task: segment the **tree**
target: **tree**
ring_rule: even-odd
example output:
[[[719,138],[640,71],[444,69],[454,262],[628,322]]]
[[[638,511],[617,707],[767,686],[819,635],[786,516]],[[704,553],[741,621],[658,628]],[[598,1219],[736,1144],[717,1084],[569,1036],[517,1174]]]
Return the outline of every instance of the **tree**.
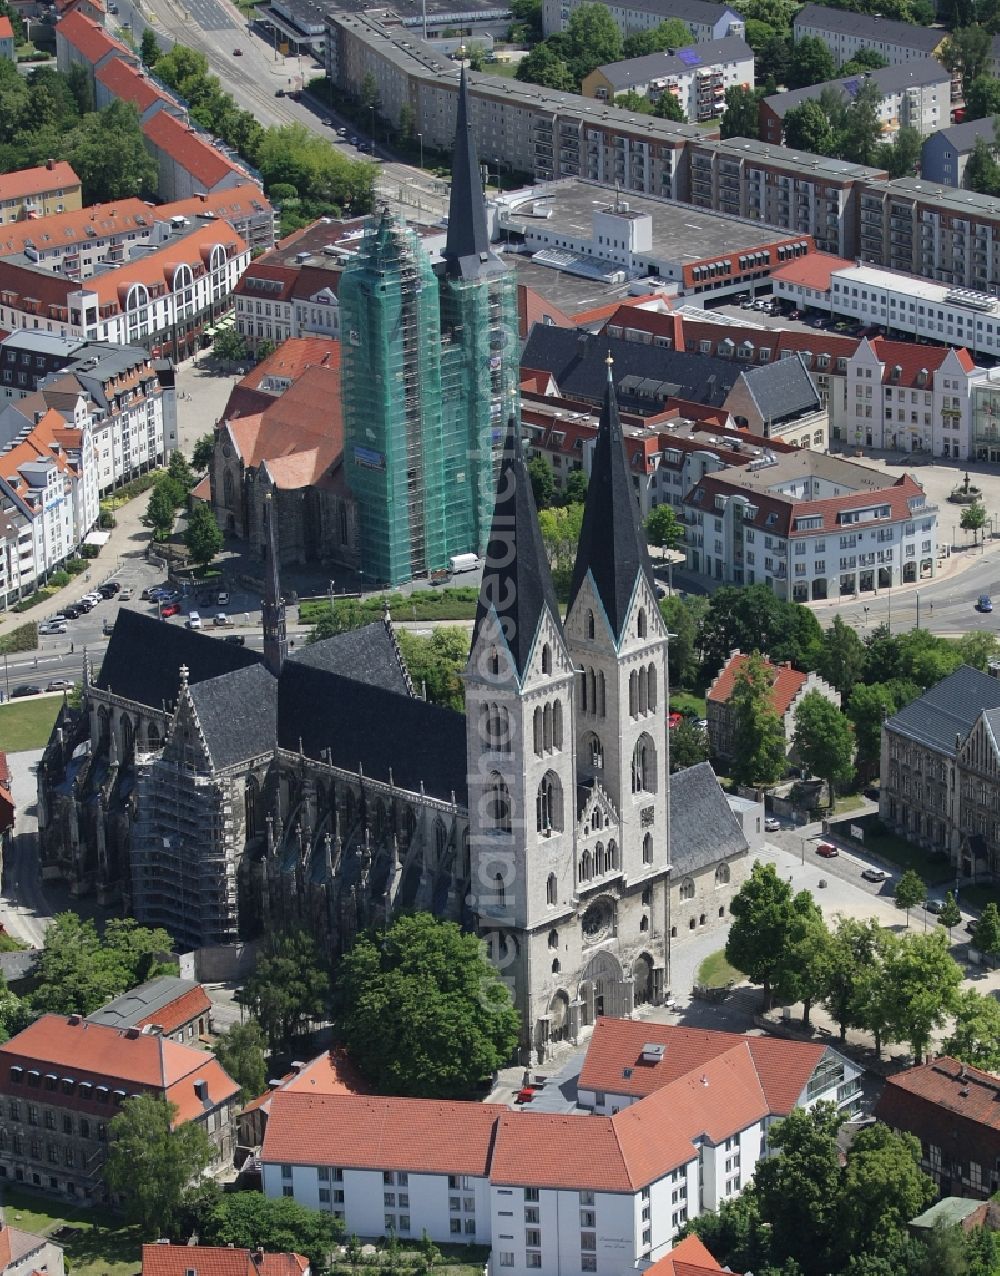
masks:
[[[685,529],[671,505],[664,503],[654,507],[647,518],[645,528],[647,541],[650,545],[663,549],[677,550],[683,545],[685,537]]]
[[[972,943],[977,950],[995,960],[1000,954],[1000,913],[996,904],[992,902],[986,905],[974,926],[972,933]]]
[[[734,137],[757,137],[759,128],[759,96],[752,88],[737,84],[726,89],[724,97],[725,108],[720,127],[720,132],[723,139]]]
[[[836,74],[836,65],[833,57],[826,45],[820,38],[806,36],[796,42],[792,47],[789,66],[788,88],[802,88],[832,80]]]
[[[360,88],[360,105],[364,111],[370,112],[373,108],[377,110],[379,102],[378,83],[374,73],[369,70],[363,76]]]
[[[220,552],[224,544],[223,535],[211,506],[204,502],[197,502],[192,509],[184,535],[184,541],[192,561],[200,565],[206,565]]]
[[[925,934],[909,935],[892,951],[886,965],[886,977],[890,993],[889,1027],[897,1039],[908,1042],[917,1063],[921,1062],[933,1032],[941,1026],[956,1004],[957,992],[962,979],[962,971],[949,953],[947,939],[940,929]]]
[[[787,769],[785,727],[772,705],[771,688],[773,677],[758,652],[754,652],[747,659],[737,674],[729,705],[733,720],[732,776],[739,783],[764,787],[776,783]]]
[[[381,937],[363,936],[340,961],[336,989],[336,1026],[355,1062],[379,1089],[396,1094],[444,1098],[463,1097],[510,1060],[517,1043],[520,1022],[508,990],[487,958],[485,946],[476,935],[463,933],[455,923],[439,921],[427,912],[399,918]]]
[[[146,518],[151,527],[154,541],[163,541],[168,539],[173,529],[176,509],[172,496],[172,482],[168,476],[161,476],[153,487],[147,508]]]
[[[959,992],[955,1009],[955,1021],[951,1036],[943,1043],[942,1052],[973,1066],[992,1072],[1000,1071],[1000,1005],[992,995],[982,995],[973,988]]]
[[[604,3],[584,3],[575,8],[570,15],[565,34],[566,61],[577,85],[598,66],[622,60],[622,37],[619,27]]]
[[[461,628],[446,626],[435,629],[430,637],[401,630],[397,634],[401,650],[414,686],[425,690],[427,698],[433,703],[462,712],[464,705],[464,685],[461,678],[469,657],[469,634]]]
[[[78,114],[82,116],[93,112],[94,108],[93,90],[88,67],[81,63],[74,63],[66,74],[66,83],[76,103]]]
[[[72,1013],[89,1014],[114,997],[160,973],[174,973],[173,964],[165,960],[171,951],[172,941],[166,930],[140,927],[133,919],[112,919],[106,927],[103,939],[98,936],[94,923],[67,911],[55,917],[46,932],[45,941],[36,970],[36,983],[30,999],[37,1012],[67,1015]]]
[[[789,661],[800,669],[814,669],[818,661],[822,643],[822,630],[814,614],[805,606],[779,600],[767,585],[758,584],[744,587],[722,586],[712,595],[703,626],[704,673],[710,677],[722,667],[733,649],[763,651],[775,662]]]
[[[241,1088],[241,1102],[246,1102],[260,1095],[265,1089],[267,1075],[264,1049],[266,1041],[259,1023],[251,1019],[244,1023],[234,1023],[225,1031],[217,1036],[213,1045],[213,1052],[224,1069]]]
[[[824,631],[816,671],[840,692],[845,704],[855,685],[862,677],[865,660],[865,650],[864,645],[857,633],[851,626],[844,622],[838,612],[829,628]]]
[[[194,486],[195,480],[187,461],[180,449],[175,449],[170,456],[167,469],[168,474],[179,486],[185,494]]]
[[[213,350],[216,356],[225,362],[239,362],[247,359],[247,348],[245,338],[233,328],[227,328],[217,334],[213,341]]]
[[[683,598],[675,595],[659,600],[659,609],[671,637],[667,649],[669,684],[672,688],[693,688],[697,680],[700,661],[700,623],[708,608],[708,601],[704,596],[694,595]]]
[[[992,118],[1000,113],[1000,79],[990,74],[983,74],[974,79],[969,87],[965,102],[965,114],[967,120]]]
[[[146,67],[150,68],[154,67],[162,52],[160,45],[152,28],[146,27],[142,36],[140,51],[141,60]]]
[[[842,158],[855,163],[872,165],[877,157],[881,134],[880,108],[883,98],[877,86],[873,81],[865,81],[857,90],[843,114],[843,123],[837,148]]]
[[[156,162],[146,149],[137,111],[132,103],[116,100],[99,112],[84,116],[77,127],[67,137],[62,151],[82,181],[85,204],[106,202],[131,197],[147,198],[156,193],[158,177]]]
[[[653,115],[653,105],[650,99],[634,90],[630,90],[614,98],[614,104],[617,108],[639,114]]]
[[[904,872],[896,884],[893,893],[896,907],[905,911],[907,929],[909,926],[909,911],[924,900],[926,893],[923,881],[913,869]]]
[[[289,1044],[308,1021],[322,1018],[326,1015],[330,994],[330,980],[328,971],[311,936],[301,929],[275,933],[258,954],[254,970],[238,994],[238,999],[258,1020],[272,1049]]]
[[[567,506],[577,504],[582,506],[585,502],[589,484],[586,474],[581,470],[574,470],[567,476],[562,503]]]
[[[204,1218],[199,1220],[200,1243],[218,1246],[231,1246],[270,1253],[302,1252],[315,1272],[322,1273],[329,1268],[330,1252],[342,1233],[342,1225],[327,1212],[311,1209],[290,1198],[269,1199],[258,1191],[222,1193]]]
[[[686,122],[687,117],[677,97],[670,92],[665,90],[660,95],[653,107],[653,113],[656,118],[672,120],[676,122]]]
[[[673,773],[707,760],[709,756],[709,744],[706,731],[693,722],[685,718],[670,733],[669,743],[670,749],[670,768]]]
[[[416,134],[416,114],[414,108],[407,102],[403,102],[399,112],[398,133],[400,140],[404,143],[410,143]]]
[[[557,591],[563,596],[568,592],[582,524],[583,504],[571,504],[560,507],[539,510],[539,525]]]
[[[466,46],[465,51],[466,58],[470,70],[480,73],[484,71],[486,67],[486,50],[482,43],[477,42],[473,42]]]
[[[548,461],[543,457],[534,457],[528,463],[527,467],[536,506],[540,510],[552,505],[555,492],[555,481],[552,469]]]
[[[680,18],[671,18],[662,22],[656,27],[633,33],[625,38],[622,47],[622,57],[627,60],[666,50],[676,50],[695,43],[691,30]]]
[[[557,90],[574,92],[578,87],[566,60],[560,56],[546,40],[535,46],[518,64],[516,75],[518,80]]]
[[[938,58],[950,73],[959,75],[961,79],[963,96],[967,96],[974,82],[988,72],[991,54],[991,35],[983,26],[975,24],[955,29],[945,42]]]
[[[774,974],[774,985],[779,999],[786,1004],[802,1001],[803,1005],[803,1027],[809,1027],[811,1008],[814,1002],[821,997],[828,986],[831,972],[831,938],[820,910],[809,891],[802,891],[792,900],[792,911],[785,945],[780,955],[780,960]]]
[[[988,669],[989,664],[997,657],[1000,645],[995,634],[985,630],[964,633],[955,643],[963,664],[968,664],[984,672]]]
[[[978,137],[972,153],[967,162],[965,173],[965,183],[972,190],[982,194],[995,195],[1000,194],[1000,165],[995,157],[995,148],[982,137]]]
[[[814,689],[803,697],[795,713],[794,750],[810,774],[823,778],[828,786],[830,808],[834,806],[836,785],[851,778],[853,771],[854,742],[852,725],[840,708],[819,691]]]
[[[963,507],[960,518],[960,525],[963,530],[974,530],[974,543],[978,543],[978,533],[984,527],[986,520],[986,510],[981,502],[977,501],[973,504]]]
[[[139,1224],[144,1235],[156,1237],[167,1235],[180,1208],[185,1187],[211,1163],[213,1154],[210,1140],[201,1126],[189,1121],[176,1125],[177,1106],[153,1095],[143,1094],[125,1099],[120,1111],[110,1123],[108,1152],[104,1168],[104,1179],[110,1191],[120,1198],[130,1221]]]
[[[901,941],[893,932],[875,926],[871,941],[863,950],[865,960],[856,973],[852,1005],[852,1023],[858,1028],[871,1032],[874,1038],[876,1057],[880,1058],[883,1045],[897,1038],[893,1035],[893,991],[890,984],[889,968]]]
[[[511,41],[532,47],[540,43],[543,39],[542,16],[542,0],[512,0],[510,7],[514,20],[511,30]]]
[[[859,1017],[859,996],[862,972],[872,967],[883,932],[874,917],[864,920],[840,916],[829,943],[826,983],[823,993],[824,1004],[839,1026],[841,1042],[846,1040],[848,1026],[864,1026]]]
[[[860,48],[848,62],[844,63],[840,69],[839,76],[842,78],[884,68],[889,65],[887,59],[873,48]]]
[[[733,899],[730,909],[733,919],[725,949],[726,959],[753,982],[762,984],[764,1008],[770,1008],[772,983],[781,966],[788,939],[793,913],[792,893],[788,883],[779,878],[773,865],[756,860],[749,876]]]
[[[919,1141],[911,1134],[897,1132],[879,1122],[857,1131],[852,1141],[840,1191],[838,1215],[841,1261],[846,1265],[861,1246],[873,1252],[897,1247],[906,1240],[909,1221],[924,1211],[937,1196],[933,1180],[920,1169],[921,1150]]]
[[[949,941],[951,940],[953,928],[961,922],[961,912],[952,892],[948,891],[946,895],[940,912],[937,917],[938,924],[943,926],[949,931]]]
[[[192,460],[194,470],[200,473],[207,471],[212,462],[215,444],[215,433],[207,433],[199,438],[194,445]]]
[[[829,155],[833,153],[835,144],[833,131],[828,118],[819,101],[815,99],[808,99],[799,106],[787,111],[784,118],[783,137],[785,146],[819,155]]]
[[[859,772],[866,777],[877,771],[880,759],[882,723],[920,693],[920,688],[897,680],[891,683],[869,683],[862,680],[853,686],[848,703],[847,712],[854,728],[857,751],[856,759]]]
[[[919,171],[919,167],[923,138],[918,130],[910,126],[901,126],[893,142],[881,146],[878,151],[879,164],[888,170],[891,178],[910,176]]]

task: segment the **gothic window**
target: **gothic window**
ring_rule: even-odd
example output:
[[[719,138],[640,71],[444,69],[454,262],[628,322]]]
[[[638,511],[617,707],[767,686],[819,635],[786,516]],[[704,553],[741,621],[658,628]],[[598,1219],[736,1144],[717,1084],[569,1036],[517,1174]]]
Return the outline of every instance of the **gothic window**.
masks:
[[[592,610],[588,610],[586,617],[586,637],[589,639],[594,639],[596,630],[594,613]]]
[[[594,734],[590,734],[586,737],[585,746],[589,751],[589,758],[591,767],[595,770],[603,769],[603,748],[599,738]]]
[[[558,901],[557,879],[554,873],[548,876],[546,890],[547,904],[551,905],[555,905]]]
[[[618,869],[619,865],[619,861],[617,844],[615,840],[611,839],[608,845],[608,867],[609,871]]]
[[[692,899],[695,893],[695,886],[693,878],[689,877],[681,881],[680,890],[680,899],[684,901]]]
[[[599,716],[604,717],[606,713],[606,688],[604,671],[600,671],[597,676],[596,698],[594,710]]]
[[[346,505],[341,504],[339,511],[340,531],[340,539],[342,544],[346,545],[348,541],[348,521]]]
[[[657,706],[657,672],[654,664],[650,663],[647,669],[647,685],[648,711],[652,712],[656,710]]]
[[[715,882],[716,886],[722,886],[730,883],[730,868],[728,864],[724,863],[720,863],[717,867],[715,874]]]
[[[533,745],[534,751],[537,756],[541,756],[543,749],[543,711],[540,706],[535,708],[533,715]]]
[[[448,837],[446,828],[444,822],[439,818],[435,824],[435,860],[436,864],[440,865],[446,849]]]
[[[110,718],[107,706],[101,705],[98,710],[98,729],[99,743],[104,744],[108,742],[110,735]]]
[[[553,960],[551,969],[553,974],[559,973],[561,968],[558,958]]]
[[[543,675],[551,675],[552,671],[552,660],[551,649],[548,644],[544,644],[542,648],[541,657],[541,668]]]
[[[159,729],[155,723],[148,723],[146,730],[147,749],[151,751],[159,749],[161,741]]]
[[[135,732],[133,724],[129,716],[123,713],[121,721],[122,757],[125,762],[130,761],[134,753],[135,737]]]
[[[552,929],[549,933],[548,938],[548,945],[549,949],[557,949],[558,945],[558,932],[556,929]]]
[[[553,748],[557,751],[562,750],[563,738],[562,705],[558,700],[554,702],[552,712],[552,724]]]
[[[224,503],[227,508],[233,509],[236,503],[235,496],[235,485],[232,472],[227,468],[224,475]]]
[[[640,715],[645,715],[648,711],[649,707],[648,702],[648,686],[647,669],[643,667],[638,670],[638,711]]]
[[[578,677],[579,695],[579,703],[581,711],[587,712],[588,708],[588,680],[586,670],[581,670]]]
[[[649,792],[655,792],[657,783],[655,747],[651,738],[644,733],[637,742],[633,753],[632,766],[632,793]]]
[[[503,778],[499,773],[494,772],[490,777],[489,796],[487,807],[487,816],[488,826],[495,831],[507,833],[511,832],[511,812],[509,791]]]
[[[499,652],[496,646],[490,648],[489,659],[489,672],[494,675],[499,675],[500,671],[500,659]]]
[[[256,777],[250,776],[247,781],[245,791],[245,809],[246,839],[248,840],[256,836],[258,829],[258,817],[260,798],[260,788]]]
[[[511,752],[511,737],[510,718],[507,708],[503,706],[498,706],[496,714],[496,726],[495,747],[498,751],[507,753]]]
[[[580,860],[579,875],[580,882],[588,881],[593,877],[593,859],[590,850],[585,850]]]
[[[551,751],[553,746],[552,719],[552,708],[550,704],[546,704],[543,709],[543,747],[546,752]]]
[[[603,875],[607,870],[606,852],[602,842],[598,842],[595,849],[595,873],[599,876]]]
[[[481,713],[482,733],[485,739],[486,749],[493,752],[510,752],[509,714],[505,707],[493,703],[483,705]]]
[[[592,831],[596,831],[603,827],[604,820],[603,818],[603,814],[600,809],[595,809],[592,816],[591,825]]]
[[[647,635],[647,619],[645,609],[640,607],[637,618],[637,634],[639,638],[645,638]]]
[[[632,671],[629,676],[629,712],[630,716],[636,716],[638,709],[638,680],[636,671]]]
[[[416,817],[415,813],[411,807],[407,807],[406,813],[404,819],[404,825],[406,832],[407,839],[412,839],[416,826]]]
[[[642,860],[644,864],[651,864],[653,861],[653,841],[652,834],[648,832],[644,835],[643,842]]]
[[[596,714],[598,711],[597,686],[597,679],[594,669],[590,668],[587,673],[588,685],[587,692],[590,708],[590,712]]]
[[[543,833],[562,830],[562,790],[558,777],[551,771],[544,775],[538,789],[536,801],[537,831]]]
[[[505,906],[505,887],[502,876],[498,871],[494,878],[494,898],[496,905],[502,908]]]

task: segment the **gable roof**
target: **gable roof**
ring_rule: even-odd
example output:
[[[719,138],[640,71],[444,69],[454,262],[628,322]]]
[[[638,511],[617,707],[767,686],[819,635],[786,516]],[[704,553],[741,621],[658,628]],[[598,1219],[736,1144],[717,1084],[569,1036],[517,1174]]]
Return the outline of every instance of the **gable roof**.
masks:
[[[362,1076],[357,1071],[342,1047],[334,1047],[286,1074],[276,1083],[272,1082],[269,1089],[245,1105],[241,1112],[245,1114],[260,1110],[269,1115],[273,1095],[280,1091],[301,1092],[314,1095],[369,1093],[369,1087]]]
[[[771,272],[771,279],[795,285],[799,285],[822,292],[830,292],[832,274],[841,270],[854,267],[856,263],[852,260],[843,259],[827,253],[817,252],[808,254],[788,262]]]
[[[621,639],[638,578],[644,575],[655,599],[656,589],[642,525],[637,496],[629,471],[613,378],[613,365],[609,355],[607,362],[604,403],[591,463],[591,471],[569,597],[569,609],[573,605],[588,575],[592,578],[616,643]]]
[[[117,99],[133,103],[141,114],[157,101],[168,103],[174,102],[167,93],[145,75],[142,68],[136,67],[120,59],[113,59],[97,71],[96,78]]]
[[[849,35],[870,40],[875,44],[893,44],[931,54],[946,37],[947,32],[939,28],[923,27],[900,21],[811,3],[806,5],[795,15],[793,27],[797,34],[800,28],[815,27],[832,33]]]
[[[770,696],[773,709],[782,719],[788,711],[795,697],[806,683],[808,675],[791,667],[790,663],[776,665],[764,655],[763,660],[765,667],[773,677]],[[736,651],[732,654],[711,685],[706,695],[707,700],[721,704],[728,703],[734,691],[736,680],[749,659],[748,655]]]
[[[889,1077],[874,1110],[875,1117],[894,1128],[909,1132],[942,1150],[946,1166],[953,1159],[971,1159],[982,1165],[992,1165],[1000,1154],[1000,1078],[943,1055]],[[951,1155],[961,1149],[959,1158]]]
[[[516,415],[509,422],[496,487],[496,497],[487,547],[472,639],[473,650],[483,629],[495,614],[500,623],[518,675],[523,678],[543,613],[547,611],[557,631],[562,632],[560,612],[539,525],[530,479],[524,457],[522,438]]]
[[[672,775],[669,792],[670,806],[670,861],[674,877],[694,873],[720,861],[748,851],[749,846],[740,823],[732,809],[710,764],[706,761],[683,769]]]
[[[245,172],[193,128],[163,109],[153,115],[142,127],[147,140],[181,166],[201,185],[210,191],[232,173],[238,173],[245,179]]]
[[[783,119],[788,112],[808,100],[819,99],[824,92],[831,91],[852,102],[861,86],[873,83],[883,97],[900,92],[910,87],[917,88],[950,83],[950,74],[931,56],[872,70],[863,74],[839,78],[793,90],[786,90],[764,98],[764,103],[779,119]]]
[[[51,168],[47,165],[22,169],[12,172],[0,175],[0,202],[21,198],[55,189],[80,185],[80,180],[69,163],[62,161],[54,161]]]
[[[287,658],[292,661],[341,676],[400,695],[411,696],[413,692],[410,678],[394,635],[384,620],[375,622],[314,643],[302,643]]]
[[[719,39],[689,46],[672,52],[662,51],[599,66],[595,69],[616,91],[625,90],[631,86],[646,84],[651,80],[674,75],[693,75],[695,68],[712,66],[719,63],[752,60],[753,52],[741,37],[728,36]]]
[[[56,28],[57,36],[61,36],[70,42],[85,58],[92,66],[96,66],[108,53],[115,52],[134,65],[138,62],[135,54],[122,42],[111,36],[97,23],[82,13],[78,8],[66,14],[59,21]]]
[[[675,1245],[669,1252],[646,1269],[643,1276],[725,1276],[730,1276],[730,1269],[721,1267],[704,1244],[696,1234],[691,1233]]]
[[[212,764],[217,771],[273,751],[276,739],[277,704],[277,679],[261,664],[255,664],[211,678],[189,687],[189,692]]]
[[[796,355],[775,362],[742,368],[742,379],[757,407],[763,421],[771,425],[797,417],[805,412],[818,410],[821,403],[819,394],[801,359]]]
[[[113,999],[87,1017],[87,1021],[117,1028],[139,1027],[154,1023],[168,1034],[174,1031],[196,1015],[210,1011],[211,1003],[202,985],[193,981],[165,975],[153,979]]]
[[[969,120],[937,131],[924,141],[924,146],[933,148],[936,143],[945,143],[962,155],[973,151],[980,137],[992,146],[995,139],[995,131],[992,114],[984,118]],[[994,36],[994,50],[998,46]]]
[[[965,738],[983,711],[1000,708],[1000,681],[968,665],[963,665],[888,719],[884,725],[887,731],[904,736],[952,757],[957,753],[956,737]]]
[[[189,685],[194,686],[207,680],[261,663],[261,654],[250,649],[224,642],[180,625],[172,624],[123,607],[118,613],[96,683],[98,688],[157,709],[176,701],[180,682],[180,666],[187,665]],[[149,659],[149,652],[156,652],[156,660]]]
[[[264,1252],[254,1254],[250,1250],[226,1246],[176,1245],[161,1242],[142,1245],[142,1276],[186,1276],[191,1271],[197,1276],[303,1276],[309,1269],[309,1260],[299,1254]]]

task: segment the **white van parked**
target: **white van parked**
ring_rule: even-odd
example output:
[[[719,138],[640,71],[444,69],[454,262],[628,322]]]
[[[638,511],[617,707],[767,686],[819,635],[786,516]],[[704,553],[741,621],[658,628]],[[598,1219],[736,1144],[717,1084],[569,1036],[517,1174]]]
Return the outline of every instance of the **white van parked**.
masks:
[[[475,553],[463,553],[449,557],[448,564],[449,571],[453,574],[457,574],[474,570],[478,567],[480,559]]]

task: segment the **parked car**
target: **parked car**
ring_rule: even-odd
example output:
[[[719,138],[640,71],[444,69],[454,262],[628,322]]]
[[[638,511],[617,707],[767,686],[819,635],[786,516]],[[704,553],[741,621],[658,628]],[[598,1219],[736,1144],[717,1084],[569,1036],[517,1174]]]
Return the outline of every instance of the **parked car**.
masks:
[[[106,598],[111,598],[121,592],[121,587],[120,583],[113,581],[108,581],[99,586],[98,591]]]
[[[132,588],[126,587],[121,590],[119,597],[119,601],[122,602],[128,601],[132,599],[133,593]]]
[[[286,95],[284,89],[280,88],[275,91],[275,98],[284,98]]]
[[[68,626],[64,620],[53,620],[39,626],[39,634],[44,635],[52,635],[65,634],[68,630]]]
[[[990,595],[986,594],[981,594],[977,600],[975,606],[978,611],[982,613],[991,613],[993,609],[993,605]]]
[[[160,610],[160,616],[165,619],[180,613],[180,605],[176,602],[171,602],[163,605]]]
[[[224,627],[230,625],[230,619],[228,615],[224,613],[217,613],[213,619],[213,625],[219,627]]]
[[[230,599],[229,593],[224,590],[220,590],[216,597],[216,602],[218,606],[228,606]]]
[[[861,871],[861,879],[875,883],[880,883],[888,880],[889,874],[885,871],[877,868],[867,867]]]
[[[839,856],[839,851],[837,847],[829,843],[821,842],[816,846],[816,852],[819,857],[826,858],[833,858]]]
[[[196,611],[192,611],[189,615],[186,623],[186,627],[193,630],[202,629],[202,622],[200,614]]]
[[[224,642],[235,645],[244,646],[246,641],[245,636],[233,634],[231,635],[225,635]]]
[[[23,698],[38,695],[42,693],[42,688],[34,684],[23,684],[15,687],[11,694],[12,698]]]
[[[235,47],[233,50],[233,57],[243,57],[243,50],[239,47]]]
[[[77,605],[71,605],[64,607],[62,614],[66,620],[76,620],[84,611]]]
[[[781,824],[778,818],[773,816],[765,817],[764,827],[766,832],[775,832],[781,830]]]
[[[62,678],[58,678],[50,681],[47,685],[46,691],[72,690],[74,686],[73,680]]]
[[[926,899],[923,906],[926,912],[934,915],[941,914],[943,907],[943,901],[932,899]]]

